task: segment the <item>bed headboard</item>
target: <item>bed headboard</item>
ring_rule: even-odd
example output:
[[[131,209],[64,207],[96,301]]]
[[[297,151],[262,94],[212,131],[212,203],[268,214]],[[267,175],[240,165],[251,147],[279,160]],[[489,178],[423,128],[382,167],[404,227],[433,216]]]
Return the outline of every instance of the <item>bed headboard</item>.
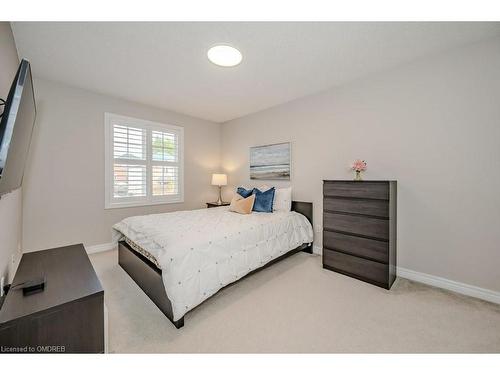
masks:
[[[299,213],[305,216],[311,224],[312,226],[313,224],[313,206],[312,202],[306,202],[292,201],[292,208],[291,206],[292,211],[298,212]]]

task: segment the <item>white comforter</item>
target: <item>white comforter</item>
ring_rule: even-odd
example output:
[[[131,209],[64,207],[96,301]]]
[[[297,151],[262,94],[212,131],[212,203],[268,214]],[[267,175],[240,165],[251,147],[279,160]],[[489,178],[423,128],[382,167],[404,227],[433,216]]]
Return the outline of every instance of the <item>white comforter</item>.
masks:
[[[161,266],[164,284],[173,308],[174,320],[178,320],[187,312],[214,294],[223,287],[241,278],[251,271],[260,267],[277,257],[305,243],[313,242],[313,232],[311,224],[304,216],[296,212],[253,213],[249,215],[242,215],[228,211],[227,207],[215,208],[130,217],[114,225],[116,240],[124,235],[153,255]]]

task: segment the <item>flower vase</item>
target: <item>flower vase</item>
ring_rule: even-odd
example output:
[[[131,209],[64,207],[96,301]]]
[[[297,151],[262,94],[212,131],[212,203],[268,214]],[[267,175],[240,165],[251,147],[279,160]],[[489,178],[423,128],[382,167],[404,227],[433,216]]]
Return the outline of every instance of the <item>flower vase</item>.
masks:
[[[355,178],[354,180],[357,181],[362,181],[361,172],[362,171],[356,171]]]

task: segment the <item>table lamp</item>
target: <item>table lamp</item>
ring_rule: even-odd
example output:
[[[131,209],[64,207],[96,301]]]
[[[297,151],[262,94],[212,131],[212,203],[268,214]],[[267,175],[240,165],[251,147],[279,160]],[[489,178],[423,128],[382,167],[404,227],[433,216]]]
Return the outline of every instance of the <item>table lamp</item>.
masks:
[[[212,174],[212,185],[220,187],[219,188],[219,194],[218,201],[216,202],[219,206],[220,205],[222,204],[221,187],[227,185],[227,175],[225,174]]]

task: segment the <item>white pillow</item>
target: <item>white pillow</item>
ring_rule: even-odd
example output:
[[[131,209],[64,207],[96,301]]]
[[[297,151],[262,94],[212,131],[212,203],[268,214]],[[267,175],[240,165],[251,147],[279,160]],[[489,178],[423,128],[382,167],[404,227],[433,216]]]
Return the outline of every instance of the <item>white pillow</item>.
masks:
[[[272,188],[267,185],[262,185],[258,187],[255,187],[260,190],[262,192],[264,192]]]
[[[273,205],[273,211],[284,212],[290,212],[292,203],[292,187],[286,188],[279,188],[275,190]]]
[[[292,196],[292,187],[288,187],[286,188],[275,188],[275,193],[273,203],[273,211],[284,212],[291,212]],[[272,188],[266,185],[262,185],[257,187],[260,191],[264,192]],[[246,188],[248,187],[243,186],[245,189],[250,190]]]

